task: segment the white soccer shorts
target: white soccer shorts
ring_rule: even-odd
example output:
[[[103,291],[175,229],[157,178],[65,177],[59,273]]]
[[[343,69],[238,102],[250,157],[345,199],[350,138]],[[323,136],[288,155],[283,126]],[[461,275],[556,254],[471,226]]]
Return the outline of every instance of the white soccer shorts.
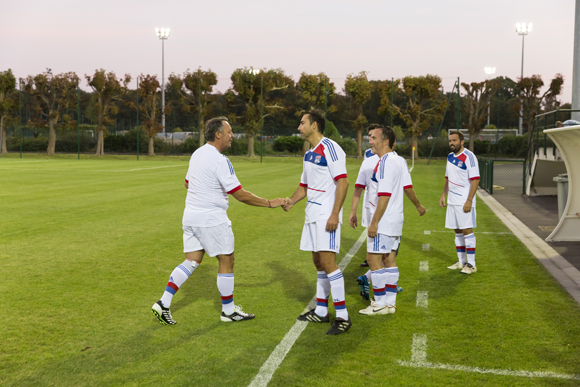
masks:
[[[228,255],[234,252],[234,237],[232,229],[231,222],[227,222],[211,227],[199,227],[183,226],[183,231],[184,253],[204,250],[210,257],[214,257],[218,255]]]
[[[390,236],[382,234],[376,234],[378,235],[374,238],[367,237],[367,252],[373,254],[387,254],[398,249],[400,241],[400,236]]]
[[[300,250],[313,252],[326,251],[334,252],[338,254],[340,249],[341,224],[339,222],[337,229],[330,232],[326,230],[327,220],[321,220],[313,223],[305,223],[304,226],[300,246]]]
[[[452,229],[467,229],[476,227],[476,210],[473,206],[468,214],[463,211],[463,206],[457,205],[448,205],[446,215],[445,228]]]

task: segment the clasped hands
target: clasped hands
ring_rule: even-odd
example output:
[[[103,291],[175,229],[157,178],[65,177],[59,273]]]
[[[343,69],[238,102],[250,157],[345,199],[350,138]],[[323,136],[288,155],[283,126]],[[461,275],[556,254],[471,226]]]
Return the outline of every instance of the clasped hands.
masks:
[[[270,208],[274,208],[282,206],[282,207],[287,213],[293,205],[291,202],[289,198],[275,198],[277,199],[270,200]]]

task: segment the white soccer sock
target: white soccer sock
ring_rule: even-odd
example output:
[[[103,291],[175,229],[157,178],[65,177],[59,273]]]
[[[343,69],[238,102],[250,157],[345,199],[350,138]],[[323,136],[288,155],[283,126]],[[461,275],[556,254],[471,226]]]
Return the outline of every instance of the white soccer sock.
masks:
[[[173,297],[177,291],[189,277],[193,272],[200,264],[194,261],[185,260],[182,264],[178,265],[173,271],[171,275],[165,291],[161,299],[162,304],[167,308],[169,308]]]
[[[372,283],[372,272],[370,269],[365,273],[365,277],[366,276],[369,283]]]
[[[338,269],[331,273],[327,273],[327,276],[330,282],[331,291],[336,314],[336,317],[341,319],[348,320],[348,314],[345,303],[345,291],[344,280],[343,275],[340,269]]]
[[[458,259],[460,263],[460,264],[464,265],[466,262],[466,246],[464,236],[462,233],[456,233],[455,236],[455,242]]]
[[[385,286],[386,296],[386,305],[395,305],[396,301],[397,291],[397,285],[399,278],[399,272],[398,267],[390,267],[384,269],[387,273],[387,277]]]
[[[372,272],[373,283],[372,284],[375,302],[382,306],[386,306],[386,292],[385,287],[387,280],[388,276],[387,269],[383,268]]]
[[[235,306],[233,301],[234,281],[234,273],[223,274],[217,273],[217,284],[218,290],[221,296],[222,304],[222,310],[225,315],[231,315],[234,311]]]
[[[475,258],[476,240],[475,235],[472,233],[465,236],[465,242],[467,259],[468,263],[472,265],[474,267],[476,267]]]
[[[331,285],[330,287],[330,282],[325,271],[318,271],[317,274],[318,274],[316,296],[317,299],[315,313],[322,317],[327,316],[328,312],[328,301]]]

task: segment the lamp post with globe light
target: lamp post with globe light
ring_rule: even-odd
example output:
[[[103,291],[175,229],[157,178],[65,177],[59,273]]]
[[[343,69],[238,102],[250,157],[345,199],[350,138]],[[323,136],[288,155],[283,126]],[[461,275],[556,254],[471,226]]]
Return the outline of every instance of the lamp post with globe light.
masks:
[[[516,23],[516,32],[522,36],[522,49],[521,72],[521,76],[520,80],[523,79],[524,59],[524,39],[527,34],[531,31],[532,27],[532,23],[527,24],[525,23]],[[522,135],[523,119],[523,102],[524,101],[520,100],[521,108],[520,107],[519,130],[519,135]]]
[[[161,109],[162,115],[162,127],[163,125],[162,133],[165,133],[165,98],[164,75],[164,41],[167,40],[170,35],[170,28],[156,28],[155,31],[158,37],[162,42],[162,105]]]
[[[491,75],[495,73],[496,69],[495,67],[485,67],[484,70],[485,72],[488,76],[488,80],[492,79],[491,78]],[[488,104],[487,124],[488,127],[490,124],[490,104]]]

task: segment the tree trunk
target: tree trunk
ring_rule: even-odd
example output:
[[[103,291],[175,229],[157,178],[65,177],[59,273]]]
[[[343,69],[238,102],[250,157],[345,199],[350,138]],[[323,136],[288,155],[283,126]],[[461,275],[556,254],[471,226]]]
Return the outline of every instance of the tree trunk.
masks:
[[[414,154],[415,159],[418,159],[419,157],[418,152],[417,141],[417,137],[415,134],[412,138],[412,151]]]
[[[95,153],[97,156],[104,155],[104,133],[102,128],[101,127],[99,131],[98,129],[98,136],[97,140],[96,153]]]
[[[357,159],[362,157],[362,127],[357,129]]]
[[[49,118],[48,123],[49,129],[48,144],[47,151],[47,155],[54,155],[55,151],[56,135],[55,122],[56,124],[55,120]]]
[[[0,148],[0,153],[3,154],[7,153],[6,138],[6,134],[5,127],[3,124],[3,118],[2,116],[2,121],[0,125],[1,129],[1,139],[2,137]]]
[[[302,150],[302,157],[304,157],[305,153],[310,149],[311,145],[308,141],[304,140],[304,142]]]
[[[199,147],[201,147],[204,145],[205,141],[205,129],[204,131],[205,123],[203,118],[202,118],[200,123],[200,127],[198,128],[199,132]]]
[[[149,138],[148,151],[148,156],[155,156],[154,149],[154,137],[150,136]]]
[[[254,149],[254,141],[255,137],[252,133],[252,135],[248,135],[248,145],[247,156],[249,157],[253,157],[255,156]]]

